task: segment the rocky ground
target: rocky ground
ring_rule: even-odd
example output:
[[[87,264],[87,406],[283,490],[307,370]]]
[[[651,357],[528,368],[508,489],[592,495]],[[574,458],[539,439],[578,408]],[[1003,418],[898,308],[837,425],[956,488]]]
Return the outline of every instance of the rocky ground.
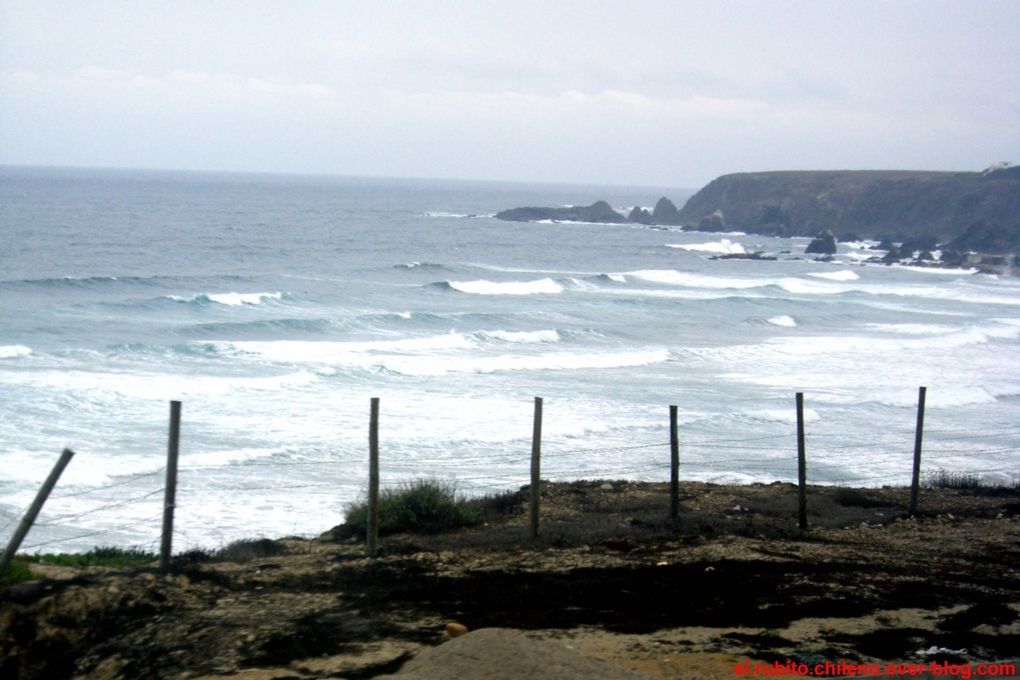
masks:
[[[680,520],[671,523],[666,485],[600,481],[543,485],[541,537],[529,540],[524,493],[487,525],[450,534],[385,537],[379,558],[367,559],[358,543],[330,532],[319,539],[266,542],[234,561],[178,564],[169,576],[152,569],[78,569],[33,565],[41,579],[0,590],[0,678],[242,678],[254,680],[327,678],[428,677],[404,662],[449,639],[445,626],[453,620],[470,628],[508,628],[628,676],[633,671],[660,678],[732,678],[734,665],[745,660],[786,663],[903,661],[973,663],[1012,659],[1020,649],[1020,493],[1016,490],[923,490],[919,517],[906,518],[906,489],[812,488],[808,532],[796,529],[796,489],[786,484],[735,486],[682,483]]]

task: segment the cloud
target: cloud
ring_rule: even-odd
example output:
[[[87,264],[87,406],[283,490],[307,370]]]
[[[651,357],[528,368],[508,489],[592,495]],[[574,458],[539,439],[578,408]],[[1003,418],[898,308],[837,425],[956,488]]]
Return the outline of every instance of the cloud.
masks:
[[[338,97],[334,89],[320,83],[270,79],[225,73],[214,73],[180,70],[174,70],[161,76],[104,68],[90,63],[68,74],[42,74],[32,71],[0,71],[0,84],[11,90],[27,86],[48,90],[55,96],[63,96],[74,91],[106,89],[106,94],[115,94],[122,102],[126,99],[144,99],[158,93],[165,95],[188,94],[190,98],[198,97],[212,101],[227,97],[259,97],[275,99],[288,99],[293,98],[326,100]]]

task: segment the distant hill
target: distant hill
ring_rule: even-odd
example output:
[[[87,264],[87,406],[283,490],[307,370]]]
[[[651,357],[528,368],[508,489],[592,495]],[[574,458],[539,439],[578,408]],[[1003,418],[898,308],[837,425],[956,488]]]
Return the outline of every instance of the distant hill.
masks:
[[[955,249],[991,252],[1017,251],[1020,247],[1020,167],[1006,167],[984,172],[861,171],[788,171],[732,174],[719,177],[691,197],[679,212],[680,223],[687,228],[711,231],[732,230],[775,235],[814,236],[829,228],[842,240],[860,237],[905,242],[951,243]]]

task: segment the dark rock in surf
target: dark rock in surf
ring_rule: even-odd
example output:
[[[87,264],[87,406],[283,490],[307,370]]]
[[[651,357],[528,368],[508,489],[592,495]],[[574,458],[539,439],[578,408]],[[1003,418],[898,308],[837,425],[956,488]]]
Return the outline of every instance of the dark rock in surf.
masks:
[[[630,222],[646,225],[653,225],[653,216],[645,209],[641,207],[634,207],[626,219]]]
[[[681,224],[679,211],[674,203],[665,197],[661,197],[657,202],[651,215],[652,222],[657,225],[663,225],[678,226]]]
[[[830,255],[835,254],[837,250],[837,246],[835,237],[831,231],[826,230],[818,234],[806,247],[805,254],[811,254]]]

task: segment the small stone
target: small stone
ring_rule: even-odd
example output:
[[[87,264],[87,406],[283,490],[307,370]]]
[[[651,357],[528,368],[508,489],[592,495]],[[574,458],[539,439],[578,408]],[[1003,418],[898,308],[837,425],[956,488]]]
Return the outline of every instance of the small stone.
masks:
[[[445,627],[445,632],[450,638],[462,636],[468,632],[468,628],[463,624],[455,622],[448,622]]]

